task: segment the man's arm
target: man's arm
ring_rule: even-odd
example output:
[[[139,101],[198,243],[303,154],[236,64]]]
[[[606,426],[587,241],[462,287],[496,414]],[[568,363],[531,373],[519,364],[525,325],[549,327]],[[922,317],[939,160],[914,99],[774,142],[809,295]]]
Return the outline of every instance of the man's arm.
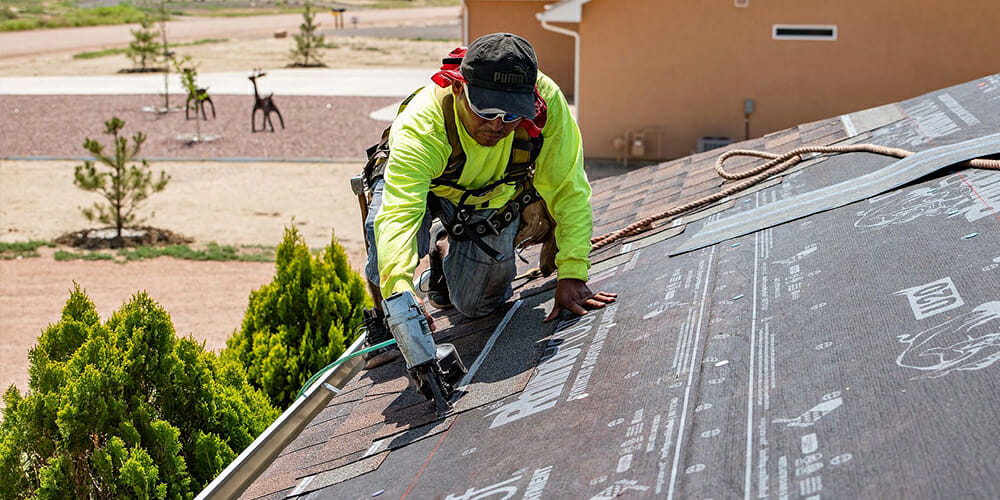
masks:
[[[546,99],[549,109],[548,121],[544,129],[545,143],[537,164],[535,186],[546,201],[549,211],[556,223],[556,242],[559,249],[556,259],[558,278],[554,307],[544,321],[550,321],[556,318],[563,309],[579,315],[586,314],[588,309],[601,308],[616,300],[617,294],[602,292],[594,294],[586,284],[589,267],[590,240],[593,227],[593,218],[590,203],[591,189],[583,168],[582,143],[578,126],[569,111],[564,95],[552,81],[546,77],[539,80],[539,87]]]
[[[419,260],[417,245],[417,236],[426,208],[426,202],[431,179],[440,174],[450,151],[440,109],[435,103],[433,91],[427,88],[420,92],[394,122],[390,137],[391,153],[386,165],[382,207],[375,221],[375,231],[381,291],[385,298],[398,291],[414,291],[413,274]]]
[[[590,241],[593,223],[590,201],[591,189],[583,168],[582,144],[579,129],[569,110],[565,97],[551,79],[540,76],[538,83],[539,91],[546,100],[548,111],[547,121],[543,130],[544,144],[536,163],[534,186],[545,201],[550,214],[555,222],[555,237],[558,249],[555,260],[559,279],[571,278],[586,281],[590,265],[589,258],[591,247]]]

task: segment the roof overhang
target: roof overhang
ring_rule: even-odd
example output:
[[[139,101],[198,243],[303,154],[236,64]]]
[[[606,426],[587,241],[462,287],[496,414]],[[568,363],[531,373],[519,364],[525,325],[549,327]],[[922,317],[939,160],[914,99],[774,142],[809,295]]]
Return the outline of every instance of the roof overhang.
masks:
[[[582,16],[582,5],[589,2],[591,0],[563,0],[563,1],[545,6],[545,11],[536,14],[536,18],[540,21],[548,22],[567,23],[580,23]]]

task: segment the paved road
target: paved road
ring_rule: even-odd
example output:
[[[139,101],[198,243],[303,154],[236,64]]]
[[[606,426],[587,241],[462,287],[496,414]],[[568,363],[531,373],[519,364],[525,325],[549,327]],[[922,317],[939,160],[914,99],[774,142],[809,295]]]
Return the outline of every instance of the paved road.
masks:
[[[116,25],[0,33],[0,58],[22,56],[56,52],[92,50],[127,45],[133,38],[130,31],[138,25]],[[275,31],[284,30],[295,32],[302,21],[301,13],[280,15],[224,18],[185,18],[167,23],[167,32],[169,39],[176,42],[210,38],[246,38],[272,35]],[[358,17],[358,28],[366,28],[388,25],[442,23],[453,22],[459,17],[460,7],[454,6],[405,9],[381,9],[350,11],[346,13],[346,31],[352,30],[350,18]],[[322,28],[333,26],[333,18],[327,13],[321,13],[316,17]]]
[[[368,69],[293,70],[269,70],[268,84],[272,88],[281,88],[284,95],[391,97],[404,97],[427,82],[428,71],[420,69]],[[0,77],[0,95],[141,95],[162,93],[163,79],[161,74],[132,74],[96,76]],[[132,40],[131,25],[122,25],[0,33],[0,58],[69,51],[83,51],[109,46],[124,46]],[[428,25],[433,25],[430,32],[454,35],[460,10],[457,6],[429,8],[363,10],[348,14],[359,18],[359,27],[340,30],[326,29],[325,33],[335,36],[356,34],[363,36],[389,36],[393,34],[426,33]],[[246,38],[270,36],[278,29],[296,30],[301,22],[301,14],[229,18],[190,18],[169,22],[167,29],[171,40],[178,41],[206,38]],[[242,95],[246,93],[246,72],[230,73],[199,73],[199,82],[210,87],[216,95]],[[171,74],[171,87],[181,88],[179,77]],[[334,24],[324,15],[320,20],[322,26]]]

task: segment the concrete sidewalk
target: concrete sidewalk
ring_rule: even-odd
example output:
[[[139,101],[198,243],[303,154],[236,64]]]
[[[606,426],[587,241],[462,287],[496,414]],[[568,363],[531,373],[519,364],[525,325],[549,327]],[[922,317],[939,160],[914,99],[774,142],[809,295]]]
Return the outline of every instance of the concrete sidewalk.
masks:
[[[430,77],[437,68],[392,68],[388,69],[284,69],[267,71],[267,78],[261,81],[260,94],[274,92],[282,95],[315,96],[404,97],[415,89],[430,83]],[[162,94],[164,86],[163,74],[133,74],[125,75],[66,77],[62,76],[42,77],[0,77],[0,95],[133,95]],[[199,86],[208,86],[212,95],[246,95],[251,93],[247,72],[223,72],[198,74]],[[170,73],[169,87],[173,93],[183,93],[179,76],[175,73]]]

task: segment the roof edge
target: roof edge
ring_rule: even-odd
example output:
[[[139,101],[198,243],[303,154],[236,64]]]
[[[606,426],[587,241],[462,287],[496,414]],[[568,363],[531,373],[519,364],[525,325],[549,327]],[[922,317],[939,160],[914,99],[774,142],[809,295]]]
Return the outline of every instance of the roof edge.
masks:
[[[223,499],[237,498],[267,469],[284,448],[298,436],[306,425],[314,419],[340,390],[361,371],[364,363],[360,356],[353,356],[363,345],[365,337],[361,335],[338,360],[344,360],[325,377],[312,384],[301,397],[297,398],[282,414],[212,481],[197,495],[196,500]]]

